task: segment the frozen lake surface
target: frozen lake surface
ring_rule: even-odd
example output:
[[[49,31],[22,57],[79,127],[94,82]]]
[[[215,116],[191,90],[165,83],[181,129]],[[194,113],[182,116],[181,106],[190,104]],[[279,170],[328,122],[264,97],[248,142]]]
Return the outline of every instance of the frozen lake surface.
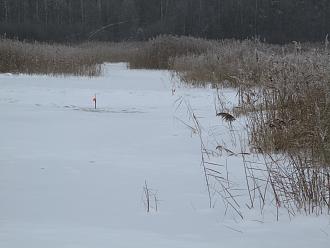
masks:
[[[215,117],[214,106],[215,90],[187,88],[173,81],[168,71],[127,70],[125,64],[106,64],[104,76],[94,78],[35,76],[0,74],[0,248],[106,248],[111,247],[158,248],[273,247],[323,247],[330,248],[330,216],[308,216],[298,215],[291,219],[284,213],[280,216],[280,221],[276,221],[275,213],[270,210],[262,214],[256,210],[248,210],[243,207],[244,219],[240,219],[231,211],[227,211],[221,201],[215,202],[213,208],[208,208],[208,196],[201,166],[200,140],[184,123],[191,123],[184,104],[177,104],[182,99],[188,102],[208,134],[212,131],[221,134],[221,121]],[[158,199],[158,211],[146,212],[143,194],[145,180]],[[233,175],[244,184],[244,178],[239,178],[242,168],[234,158],[230,164]],[[98,108],[94,111],[91,99],[96,93]],[[225,89],[224,93],[229,99],[234,98],[235,93]],[[212,138],[206,144],[212,145]]]

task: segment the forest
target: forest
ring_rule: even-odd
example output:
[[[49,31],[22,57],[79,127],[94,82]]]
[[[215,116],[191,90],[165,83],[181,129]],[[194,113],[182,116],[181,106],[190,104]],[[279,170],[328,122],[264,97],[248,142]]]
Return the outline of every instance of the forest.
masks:
[[[256,37],[264,41],[272,43],[285,43],[293,41],[323,41],[330,30],[330,1],[326,0],[0,0],[0,32],[1,36],[23,40],[53,41],[60,42],[71,42],[87,40],[120,41],[127,41],[146,40],[161,34],[181,35],[198,37],[210,39],[224,39],[228,38],[243,39]]]

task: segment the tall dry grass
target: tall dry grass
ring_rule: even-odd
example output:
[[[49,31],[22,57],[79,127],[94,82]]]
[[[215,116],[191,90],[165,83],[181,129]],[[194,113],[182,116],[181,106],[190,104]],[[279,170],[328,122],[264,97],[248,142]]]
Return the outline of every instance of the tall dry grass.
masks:
[[[220,41],[210,50],[204,54],[183,56],[174,60],[173,67],[181,79],[188,83],[198,85],[208,83],[236,87],[241,102],[233,112],[247,116],[250,144],[256,152],[268,158],[266,164],[270,183],[273,188],[276,201],[278,206],[286,206],[291,212],[295,211],[292,206],[308,213],[321,213],[325,209],[330,210],[330,67],[330,56],[326,46],[312,46],[305,44],[294,43],[286,46],[277,46],[250,40],[246,41]],[[269,159],[276,154],[282,154],[282,160]]]
[[[256,41],[220,41],[205,53],[181,56],[174,59],[173,68],[182,80],[188,83],[199,85],[205,83],[209,83],[234,87],[238,88],[240,99],[240,105],[235,111],[247,114],[251,119],[251,143],[266,151],[283,151],[305,150],[321,163],[330,164],[330,141],[327,136],[330,131],[330,57],[325,48],[305,47],[298,44],[287,46],[278,46],[266,44]]]
[[[125,62],[129,63],[138,56],[138,53],[145,43],[143,42],[118,42],[120,43],[114,42],[85,42],[76,46],[80,49],[89,50],[97,59],[99,63],[103,63],[107,62],[114,63],[121,62]]]
[[[255,41],[249,40],[240,41],[236,40],[223,40],[214,43],[213,48],[202,54],[197,54],[179,57],[174,60],[173,67],[178,73],[179,77],[184,81],[195,84],[211,83],[232,86],[241,86],[243,77],[245,84],[249,83],[250,84],[259,81],[260,71],[262,64],[260,61],[281,49],[277,46],[272,46]]]
[[[131,68],[163,69],[172,69],[174,59],[179,58],[183,56],[190,55],[202,54],[206,52],[213,47],[214,41],[209,41],[204,39],[189,37],[180,37],[168,35],[161,35],[145,42],[141,44],[128,60]]]
[[[322,213],[324,207],[328,212],[330,208],[330,141],[329,137],[330,125],[330,55],[324,50],[313,49],[308,51],[300,51],[282,56],[274,56],[269,60],[265,70],[261,74],[259,86],[253,90],[243,92],[247,99],[257,96],[256,103],[249,103],[254,110],[248,114],[251,143],[264,153],[280,153],[285,154],[290,166],[286,167],[273,163],[270,171],[276,188],[282,196],[283,201],[289,202],[308,213]]]
[[[124,43],[88,42],[81,44],[69,45],[71,44],[50,44],[35,42],[34,43],[0,38],[0,73],[14,73],[37,74],[60,75],[98,76],[101,72],[101,64],[108,62],[124,62],[129,61],[139,47],[139,43]]]
[[[30,43],[6,39],[0,39],[0,72],[22,73],[33,74],[49,74],[53,75],[62,74],[68,74],[79,75],[94,76],[100,74],[100,66],[98,62],[98,58],[94,55],[92,51],[87,49],[80,49],[80,48],[67,45],[55,45],[40,43]]]
[[[130,68],[141,69],[139,68],[154,69],[169,69],[173,68],[174,59],[184,56],[191,55],[204,54],[213,47],[215,42],[191,37],[180,37],[164,35],[156,37],[145,42],[123,42],[119,43],[109,42],[88,42],[73,45],[67,44],[50,44],[35,42],[34,43],[0,38],[0,72],[22,73],[33,74],[49,74],[53,75],[64,74],[91,76],[96,76],[100,74],[101,70],[100,64],[107,62],[127,62]]]
[[[327,40],[325,44],[300,44],[296,42],[283,46],[266,44],[256,40],[237,41],[233,40],[213,41],[188,37],[160,36],[145,42],[103,43],[99,42],[86,43],[75,45],[65,45],[37,43],[28,43],[0,38],[0,72],[50,74],[54,75],[63,74],[90,76],[98,76],[101,72],[101,64],[105,62],[128,62],[130,68],[169,69],[176,73],[184,82],[195,85],[212,84],[216,87],[220,85],[236,87],[239,97],[239,105],[232,111],[238,115],[243,113],[247,118],[250,146],[258,153],[264,155],[268,174],[267,185],[270,184],[273,190],[277,206],[286,206],[291,212],[295,211],[292,206],[308,213],[319,213],[326,209],[330,211],[330,60]],[[283,159],[272,159],[275,154],[281,154]]]

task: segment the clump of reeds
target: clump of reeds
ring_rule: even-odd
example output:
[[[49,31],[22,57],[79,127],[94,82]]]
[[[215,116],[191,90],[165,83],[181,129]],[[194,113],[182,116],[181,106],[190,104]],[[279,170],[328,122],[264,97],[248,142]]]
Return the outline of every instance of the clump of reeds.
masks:
[[[298,212],[303,212],[307,214],[317,214],[330,213],[330,168],[326,166],[320,166],[313,161],[310,157],[302,152],[298,153],[293,153],[287,154],[279,159],[273,155],[264,153],[266,166],[268,174],[267,183],[271,189],[274,195],[274,202],[278,208],[283,208],[287,209],[290,215],[294,215]]]
[[[143,47],[144,43],[142,42],[86,42],[81,44],[77,45],[78,48],[91,51],[97,58],[99,63],[109,62],[113,63],[120,62],[125,62],[129,63],[130,61],[135,59],[139,50]]]
[[[276,154],[283,155],[281,160],[271,160],[271,164],[267,161],[268,183],[272,185],[277,206],[284,206],[292,211],[302,209],[308,213],[321,213],[325,209],[330,210],[330,184],[329,180],[330,164],[330,63],[330,57],[327,48],[296,43],[284,46],[277,46],[265,44],[258,41],[220,41],[213,44],[212,48],[205,53],[178,57],[174,59],[173,67],[181,79],[188,83],[196,85],[208,83],[233,87],[237,87],[239,98],[239,106],[232,112],[246,115],[251,146],[257,152],[269,158]]]
[[[0,39],[0,72],[35,74],[47,74],[56,75],[61,74],[65,75],[67,74],[89,76],[95,76],[100,74],[100,67],[98,58],[93,53],[90,49],[80,49],[80,48],[67,45],[55,45],[40,43],[30,43],[6,39]]]
[[[253,104],[255,111],[250,112],[248,116],[250,131],[251,144],[266,154],[279,153],[286,155],[286,162],[281,164],[272,164],[269,171],[270,176],[273,180],[274,188],[282,203],[288,203],[309,213],[322,213],[324,208],[330,210],[330,185],[329,181],[330,165],[330,141],[329,137],[330,127],[330,65],[330,57],[325,51],[315,50],[294,52],[283,56],[276,56],[269,61],[268,70],[263,71],[261,79],[253,91],[259,98],[258,103]],[[245,91],[245,94],[252,96],[249,92]]]
[[[190,37],[180,37],[168,35],[160,35],[144,43],[135,51],[134,55],[130,57],[129,62],[131,68],[137,68],[160,69],[171,69],[173,65],[174,58],[180,57],[186,55],[196,55],[205,53],[208,50],[212,48],[214,42],[203,39],[196,38]]]
[[[173,67],[184,81],[194,84],[207,83],[219,84],[236,87],[239,91],[240,101],[239,111],[243,113],[248,110],[251,123],[251,143],[268,151],[284,151],[305,150],[321,163],[330,164],[330,142],[328,136],[330,129],[330,88],[329,84],[330,78],[330,55],[322,49],[312,48],[314,49],[304,48],[300,45],[279,47],[267,45],[256,41],[223,41],[215,44],[212,49],[203,54],[178,57],[174,60]]]
[[[134,61],[137,56],[137,52],[143,43],[139,42],[124,42],[120,43],[108,42],[87,42],[80,44],[71,45],[67,44],[51,44],[36,42],[27,42],[0,38],[0,72],[4,73],[8,72],[13,73],[38,74],[59,75],[99,76],[101,72],[101,65],[106,62],[125,62]]]
[[[325,53],[317,51],[311,51],[300,54],[290,54],[283,57],[279,56],[269,62],[268,70],[263,71],[257,88],[252,91],[245,90],[245,95],[250,97],[250,99],[257,95],[259,99],[254,103],[250,101],[249,104],[255,106],[255,111],[249,113],[252,138],[251,142],[266,151],[286,152],[303,151],[308,154],[317,162],[321,165],[330,165],[330,141],[328,135],[330,131],[330,101],[329,103],[330,89],[329,83],[330,77],[330,57]]]
[[[263,65],[261,61],[266,54],[271,54],[274,50],[278,50],[277,46],[272,47],[268,45],[255,41],[246,40],[242,41],[230,40],[225,40],[221,41],[213,42],[212,48],[205,53],[189,55],[178,57],[174,60],[173,67],[177,72],[178,76],[184,81],[188,83],[198,85],[206,83],[218,84],[237,87],[243,83],[246,84],[259,80],[260,74],[260,69]],[[244,76],[244,82],[241,80]]]

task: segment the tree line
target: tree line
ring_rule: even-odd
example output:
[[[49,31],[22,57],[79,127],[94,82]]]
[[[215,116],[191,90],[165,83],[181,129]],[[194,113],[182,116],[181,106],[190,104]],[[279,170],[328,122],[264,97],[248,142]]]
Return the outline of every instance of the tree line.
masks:
[[[160,34],[188,35],[213,39],[232,38],[242,39],[256,37],[269,42],[280,43],[294,41],[322,41],[330,31],[330,0],[324,0],[0,0],[0,34],[7,37],[30,40],[53,41],[77,41],[89,39],[118,41],[127,40],[144,40]]]

